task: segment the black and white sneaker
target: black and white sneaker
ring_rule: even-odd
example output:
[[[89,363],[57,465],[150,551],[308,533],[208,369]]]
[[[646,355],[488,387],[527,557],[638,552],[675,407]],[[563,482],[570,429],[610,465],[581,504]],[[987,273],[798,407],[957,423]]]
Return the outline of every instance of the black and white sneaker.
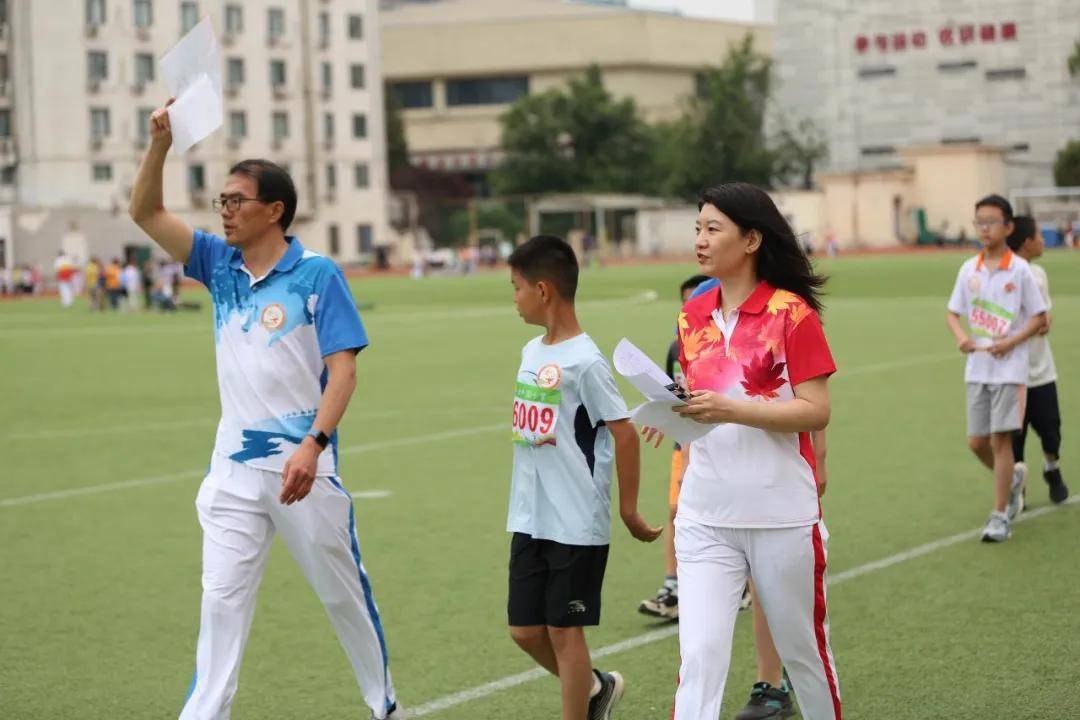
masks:
[[[1069,496],[1069,490],[1062,478],[1059,467],[1052,470],[1045,470],[1043,474],[1045,480],[1049,487],[1049,493],[1051,501],[1055,504],[1063,503]]]
[[[611,720],[614,708],[621,698],[624,692],[625,686],[622,676],[617,672],[608,673],[593,669],[594,673],[600,682],[601,686],[600,692],[589,700],[588,720]]]
[[[778,718],[788,718],[794,716],[795,712],[790,691],[773,686],[767,682],[759,682],[754,684],[747,705],[735,715],[735,720],[762,720]]]
[[[669,620],[678,620],[678,594],[667,586],[659,588],[655,597],[642,601],[639,606],[638,611],[643,614],[653,617]]]

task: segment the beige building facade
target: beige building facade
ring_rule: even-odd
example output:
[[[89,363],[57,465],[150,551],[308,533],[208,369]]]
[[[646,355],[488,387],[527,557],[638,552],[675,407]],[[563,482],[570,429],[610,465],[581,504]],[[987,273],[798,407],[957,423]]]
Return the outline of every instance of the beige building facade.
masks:
[[[0,228],[11,228],[4,239],[2,264],[39,263],[47,267],[63,243],[82,238],[68,251],[78,255],[121,256],[126,248],[151,244],[125,214],[131,187],[148,141],[148,115],[168,98],[157,60],[205,15],[211,19],[223,56],[225,126],[181,156],[171,152],[165,170],[165,205],[196,226],[220,232],[220,219],[209,209],[233,162],[249,157],[265,157],[285,165],[293,176],[301,202],[291,230],[305,245],[347,264],[370,258],[378,245],[389,242],[382,71],[377,0],[51,0],[7,2],[0,47]]]
[[[462,173],[482,189],[484,174],[501,161],[499,119],[512,102],[525,95],[561,86],[594,63],[601,68],[605,86],[617,97],[632,97],[645,118],[651,121],[677,118],[687,100],[695,94],[700,70],[722,63],[728,47],[750,33],[760,51],[772,52],[772,26],[680,17],[669,13],[641,11],[610,4],[592,4],[554,0],[436,0],[432,2],[390,1],[382,9],[384,73],[388,88],[401,108],[412,163],[428,168]]]

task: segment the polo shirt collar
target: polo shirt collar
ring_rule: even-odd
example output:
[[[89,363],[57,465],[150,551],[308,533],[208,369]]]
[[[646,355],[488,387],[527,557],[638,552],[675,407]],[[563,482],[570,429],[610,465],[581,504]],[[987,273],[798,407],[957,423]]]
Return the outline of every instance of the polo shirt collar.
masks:
[[[775,292],[775,288],[771,286],[768,282],[763,280],[757,286],[754,290],[743,302],[738,309],[739,314],[759,314],[765,310],[769,300]],[[722,287],[719,285],[708,293],[714,297],[714,307],[719,308],[722,295]]]
[[[1008,270],[1011,266],[1014,254],[1011,250],[1007,248],[1000,259],[996,269],[999,270]],[[981,270],[984,266],[985,250],[980,251],[976,265],[976,270]]]
[[[289,235],[285,238],[288,243],[287,249],[282,257],[267,276],[274,272],[284,273],[291,271],[303,257],[305,249],[300,242],[295,236]],[[234,269],[239,269],[243,267],[243,258],[242,253],[235,248],[233,254],[229,261],[229,265]]]

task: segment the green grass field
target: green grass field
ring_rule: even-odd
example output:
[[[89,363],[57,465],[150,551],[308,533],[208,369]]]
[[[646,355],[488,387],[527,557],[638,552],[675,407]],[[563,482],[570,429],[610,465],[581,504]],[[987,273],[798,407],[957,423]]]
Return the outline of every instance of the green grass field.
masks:
[[[991,480],[966,449],[962,360],[944,326],[944,306],[962,256],[954,254],[840,258],[821,265],[832,276],[824,321],[840,370],[832,382],[828,493],[824,502],[830,533],[830,614],[846,718],[873,720],[1074,718],[1080,698],[1077,668],[1080,508],[1072,504],[1047,512],[1047,491],[1036,470],[1028,496],[1031,517],[1000,547],[954,538],[899,558],[898,554],[981,527],[991,506]],[[179,712],[192,670],[199,609],[200,533],[192,503],[211,450],[218,407],[210,313],[89,315],[84,304],[62,313],[55,298],[0,304],[0,719],[172,719]],[[342,476],[352,492],[390,491],[389,497],[357,499],[358,532],[385,626],[399,698],[411,709],[531,669],[530,660],[513,645],[504,627],[508,538],[504,532],[511,452],[507,427],[520,346],[539,331],[523,325],[513,310],[508,276],[502,272],[466,278],[354,280],[357,301],[376,304],[364,317],[373,345],[360,356],[360,385],[342,428]],[[232,717],[327,719],[368,717],[323,610],[281,544],[276,543],[264,581]],[[582,275],[579,310],[583,325],[608,354],[623,335],[661,356],[674,330],[677,284],[693,270],[680,264],[591,269]],[[616,520],[601,626],[588,635],[594,650],[665,628],[636,613],[637,602],[654,592],[662,576],[662,545],[639,545]],[[1080,254],[1057,251],[1044,258],[1054,294],[1052,342],[1061,379],[1065,479],[1080,492],[1076,431],[1080,399]],[[670,635],[602,658],[598,665],[623,671],[629,689],[616,717],[637,720],[667,718],[677,670],[678,641]],[[543,677],[428,713],[431,718],[557,718],[558,683]],[[754,677],[750,615],[740,617],[723,719],[741,707]],[[645,450],[641,509],[655,523],[665,515],[669,450]],[[1030,438],[1028,459],[1039,468],[1037,440]],[[630,405],[640,398],[624,386]]]

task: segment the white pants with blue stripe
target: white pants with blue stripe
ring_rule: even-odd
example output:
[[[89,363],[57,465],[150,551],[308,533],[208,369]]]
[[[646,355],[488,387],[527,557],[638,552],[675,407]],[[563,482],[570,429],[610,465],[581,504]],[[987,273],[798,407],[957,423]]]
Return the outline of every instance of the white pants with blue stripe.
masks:
[[[365,701],[376,718],[384,718],[395,701],[380,618],[360,555],[351,498],[336,478],[318,477],[308,497],[288,507],[278,502],[283,477],[278,473],[256,469],[215,454],[197,497],[196,505],[203,532],[203,557],[201,621],[196,657],[196,671],[179,720],[228,720],[237,685],[239,668],[254,613],[256,596],[274,534],[278,532],[320,598],[352,666]]]

